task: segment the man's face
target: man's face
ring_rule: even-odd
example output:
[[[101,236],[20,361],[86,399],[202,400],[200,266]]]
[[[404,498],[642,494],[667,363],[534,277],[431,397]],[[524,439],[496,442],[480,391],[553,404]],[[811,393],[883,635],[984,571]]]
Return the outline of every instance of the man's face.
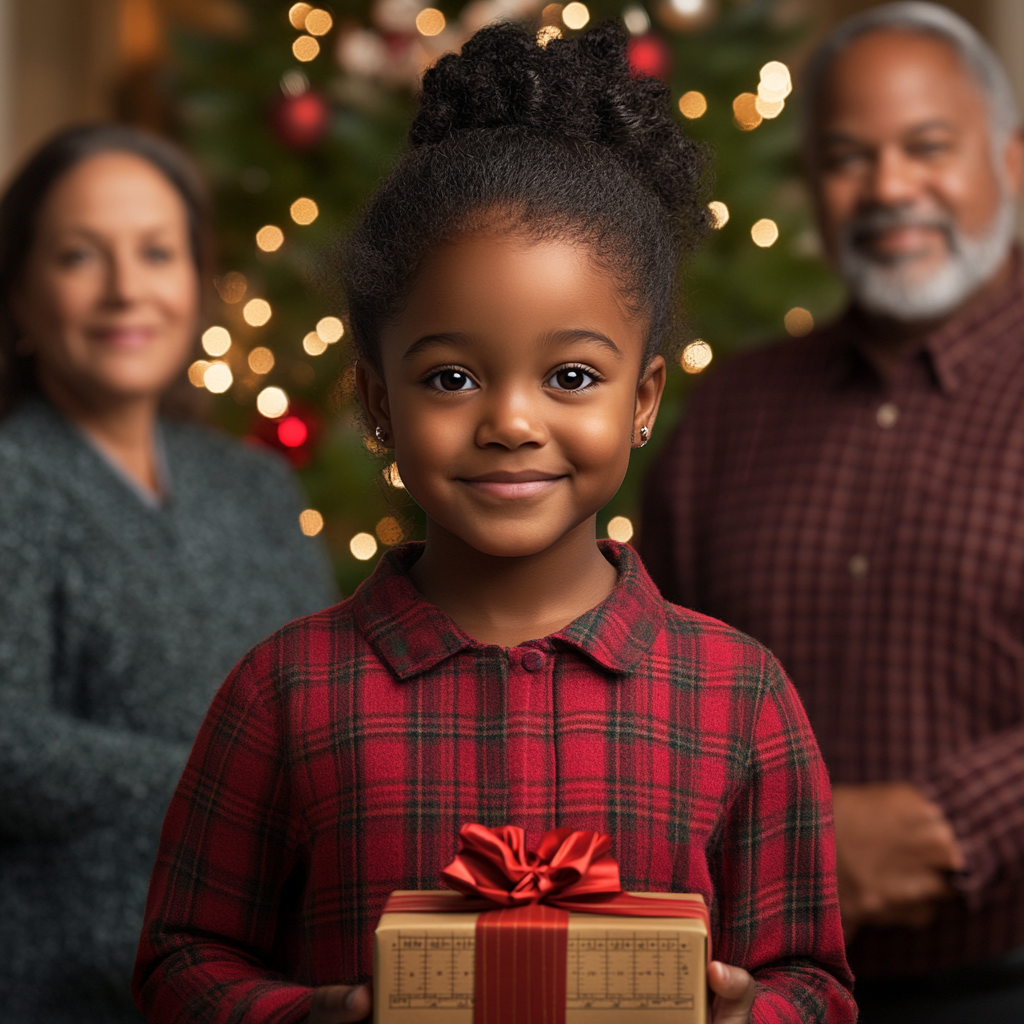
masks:
[[[903,320],[926,319],[948,313],[992,277],[1005,260],[1013,228],[1013,204],[1020,178],[1021,142],[1016,136],[996,151],[991,134],[991,118],[986,96],[952,47],[938,38],[887,29],[856,38],[838,57],[823,82],[813,138],[813,172],[820,222],[826,247],[856,297],[869,310]]]

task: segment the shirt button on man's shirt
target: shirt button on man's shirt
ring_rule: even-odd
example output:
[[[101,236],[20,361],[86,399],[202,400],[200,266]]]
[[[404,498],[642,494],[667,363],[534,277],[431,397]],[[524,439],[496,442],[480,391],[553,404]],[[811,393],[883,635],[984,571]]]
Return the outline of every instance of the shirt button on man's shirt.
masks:
[[[851,576],[856,579],[862,578],[867,575],[869,568],[869,560],[863,553],[856,553],[849,558],[848,569]]]
[[[894,402],[885,402],[877,408],[875,416],[878,426],[884,429],[892,428],[896,423],[899,417],[899,408]]]
[[[522,657],[521,661],[523,668],[530,672],[537,672],[543,667],[545,659],[542,653],[534,648],[525,652]]]

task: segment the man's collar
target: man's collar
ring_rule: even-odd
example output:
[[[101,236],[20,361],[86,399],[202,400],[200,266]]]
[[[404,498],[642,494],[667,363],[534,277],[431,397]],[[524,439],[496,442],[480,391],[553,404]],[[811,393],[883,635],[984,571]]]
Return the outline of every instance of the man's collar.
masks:
[[[415,590],[408,571],[422,552],[423,544],[415,541],[386,551],[372,575],[359,587],[351,600],[357,623],[366,639],[399,679],[405,681],[428,671],[462,650],[488,647],[464,633],[449,616]],[[623,674],[630,672],[650,649],[663,626],[666,614],[663,600],[634,550],[611,541],[600,541],[601,551],[618,572],[615,587],[607,599],[569,624],[564,630],[528,645],[573,646],[609,672]]]

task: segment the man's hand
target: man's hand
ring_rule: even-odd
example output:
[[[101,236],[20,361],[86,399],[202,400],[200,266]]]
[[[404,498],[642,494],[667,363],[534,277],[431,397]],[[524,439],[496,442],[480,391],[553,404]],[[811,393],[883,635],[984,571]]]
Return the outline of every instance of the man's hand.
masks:
[[[319,987],[314,990],[308,1024],[347,1024],[368,1019],[372,1009],[372,991],[369,985],[353,986],[332,985]]]
[[[738,967],[727,965],[719,961],[712,961],[708,969],[708,986],[715,995],[712,1018],[713,1024],[749,1024],[751,1011],[756,991],[756,982],[748,972]]]
[[[940,808],[906,782],[856,786],[835,786],[833,790],[839,895],[844,931],[848,942],[862,924],[925,926],[934,914],[934,902],[952,894],[947,873],[964,869],[964,859],[953,831]]]

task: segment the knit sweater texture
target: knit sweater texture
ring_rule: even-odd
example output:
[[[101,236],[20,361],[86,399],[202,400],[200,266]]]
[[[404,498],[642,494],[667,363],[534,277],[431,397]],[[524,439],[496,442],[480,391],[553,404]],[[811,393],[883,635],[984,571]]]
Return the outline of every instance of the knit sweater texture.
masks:
[[[193,425],[161,423],[170,495],[159,507],[150,507],[81,435],[48,404],[34,398],[0,422],[0,1020],[7,1024],[115,1024],[143,1019],[130,1002],[130,978],[153,861],[165,810],[211,699],[230,668],[252,645],[290,620],[327,606],[337,598],[324,547],[299,531],[300,497],[284,462]]]

